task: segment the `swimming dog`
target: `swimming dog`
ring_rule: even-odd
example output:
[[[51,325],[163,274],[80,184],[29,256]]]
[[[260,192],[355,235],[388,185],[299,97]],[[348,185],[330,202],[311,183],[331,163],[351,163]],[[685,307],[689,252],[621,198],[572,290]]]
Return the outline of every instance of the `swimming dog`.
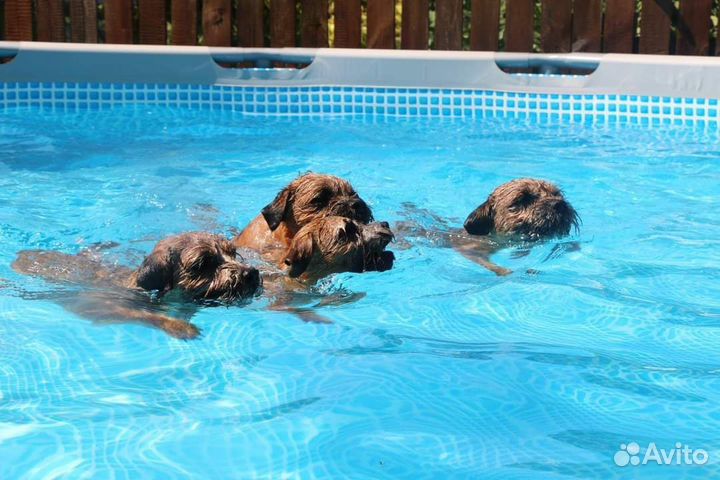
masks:
[[[360,298],[363,294],[341,295],[336,294],[318,295],[313,293],[314,285],[323,278],[335,273],[352,272],[386,271],[393,267],[395,257],[392,251],[385,250],[394,237],[387,222],[377,222],[366,224],[345,217],[327,216],[315,219],[299,229],[288,248],[283,251],[276,251],[274,256],[264,256],[276,269],[263,272],[264,290],[273,300],[270,306],[271,310],[284,311],[296,314],[305,321],[329,323],[329,321],[311,309],[296,306],[309,300],[318,301],[317,306],[337,305],[351,302]]]
[[[371,222],[373,218],[371,210],[367,204],[356,192],[349,182],[336,176],[313,173],[307,173],[297,178],[279,192],[275,199],[262,209],[261,213],[239,234],[232,241],[237,248],[250,248],[257,251],[268,252],[275,250],[283,251],[289,247],[294,237],[302,227],[316,219],[325,216],[337,216],[349,218],[364,224]]]
[[[183,302],[203,303],[212,302],[230,304],[253,296],[261,285],[258,269],[240,263],[236,257],[236,249],[229,240],[222,236],[199,232],[192,232],[169,237],[160,241],[137,269],[105,263],[96,250],[86,250],[75,255],[45,250],[27,250],[19,252],[12,266],[16,272],[39,277],[49,281],[83,288],[79,291],[57,297],[57,301],[73,312],[96,321],[137,322],[158,328],[176,338],[189,339],[197,337],[201,331],[193,324],[167,315],[167,306],[161,305],[145,292],[154,291],[157,298],[170,296],[171,292]]]
[[[498,275],[509,275],[512,271],[490,262],[490,256],[501,249],[520,242],[534,242],[558,238],[568,235],[570,231],[579,229],[580,221],[578,214],[557,186],[547,181],[529,178],[523,178],[510,181],[497,187],[484,202],[470,213],[464,223],[464,229],[448,227],[446,221],[428,212],[406,205],[406,213],[428,215],[438,224],[438,229],[426,229],[411,221],[400,222],[396,228],[401,236],[407,237],[418,236],[427,238],[436,243],[454,248],[467,258],[479,264]],[[576,244],[568,248],[576,248]]]

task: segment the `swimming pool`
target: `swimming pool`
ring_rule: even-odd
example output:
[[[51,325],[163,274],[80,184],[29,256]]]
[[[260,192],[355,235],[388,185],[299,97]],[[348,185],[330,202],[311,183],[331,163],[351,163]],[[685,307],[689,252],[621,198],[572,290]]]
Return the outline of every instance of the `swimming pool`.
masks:
[[[338,477],[369,478],[706,478],[718,475],[720,299],[717,203],[720,173],[715,101],[682,96],[566,97],[490,90],[368,89],[373,112],[312,112],[312,96],[343,104],[348,86],[328,87],[221,87],[189,89],[161,84],[47,84],[30,80],[1,86],[0,134],[0,352],[0,471],[2,478],[278,478]],[[308,169],[347,177],[381,220],[403,220],[408,201],[459,224],[499,183],[521,176],[545,177],[560,184],[584,221],[577,240],[580,250],[555,249],[556,242],[534,247],[526,256],[518,249],[503,250],[493,258],[516,273],[498,278],[453,252],[417,238],[409,249],[396,249],[395,267],[388,272],[339,275],[319,285],[309,305],[326,293],[365,293],[357,302],[319,310],[335,322],[330,325],[305,324],[284,313],[268,312],[262,298],[245,307],[202,309],[193,320],[205,333],[200,341],[178,342],[155,330],[133,325],[96,326],[41,298],[59,287],[15,274],[8,266],[19,249],[46,248],[73,253],[95,242],[118,241],[109,258],[135,264],[160,236],[187,230],[208,229],[224,233],[247,224],[286,182]],[[616,466],[615,457],[632,442],[670,451],[678,443],[708,452],[708,464]],[[437,99],[438,115],[390,114],[388,96],[405,102]],[[308,112],[280,112],[280,95],[308,95]],[[236,105],[274,104],[267,96],[276,95],[278,112],[250,112],[224,104],[227,92]],[[454,98],[471,98],[471,114],[454,114]],[[154,103],[136,96],[154,90],[177,95]],[[253,103],[234,102],[235,93],[253,95]],[[78,105],[96,91],[98,105]],[[436,220],[421,215],[414,218],[430,228]],[[571,111],[552,115],[553,101]],[[20,298],[18,286],[39,298]]]

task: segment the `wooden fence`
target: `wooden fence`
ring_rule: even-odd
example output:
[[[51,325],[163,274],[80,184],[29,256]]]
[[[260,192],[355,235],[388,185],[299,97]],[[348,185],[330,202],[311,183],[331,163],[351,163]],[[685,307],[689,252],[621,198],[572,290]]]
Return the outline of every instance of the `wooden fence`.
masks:
[[[604,52],[703,55],[720,54],[720,48],[716,48],[718,0],[0,0],[0,39],[19,40],[195,45],[266,47],[317,47],[431,49],[444,50],[499,50],[525,52]]]

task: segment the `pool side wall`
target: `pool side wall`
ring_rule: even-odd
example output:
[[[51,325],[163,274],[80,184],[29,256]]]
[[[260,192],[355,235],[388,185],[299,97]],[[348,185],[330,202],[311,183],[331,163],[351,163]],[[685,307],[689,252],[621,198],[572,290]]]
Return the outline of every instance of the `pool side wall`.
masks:
[[[225,109],[253,114],[369,114],[390,116],[471,117],[499,115],[587,120],[673,123],[704,122],[716,123],[720,93],[720,58],[605,54],[577,54],[557,55],[467,52],[325,49],[260,49],[40,43],[36,42],[0,42],[0,54],[7,62],[0,64],[0,107],[45,105],[55,108],[105,107],[120,104],[154,104]],[[499,66],[542,66],[593,70],[589,75],[534,75],[505,73]],[[274,69],[258,70],[224,67],[220,65],[252,61],[306,64],[300,69]]]

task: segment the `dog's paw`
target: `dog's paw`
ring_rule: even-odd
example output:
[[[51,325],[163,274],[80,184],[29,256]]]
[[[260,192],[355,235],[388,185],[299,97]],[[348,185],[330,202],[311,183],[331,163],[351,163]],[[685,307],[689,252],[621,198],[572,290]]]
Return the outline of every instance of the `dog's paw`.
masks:
[[[513,271],[509,269],[501,267],[498,267],[492,270],[498,276],[507,276],[513,273]]]
[[[167,321],[163,326],[163,330],[172,337],[183,340],[189,340],[194,339],[200,336],[201,331],[198,327],[191,323],[178,320]]]

